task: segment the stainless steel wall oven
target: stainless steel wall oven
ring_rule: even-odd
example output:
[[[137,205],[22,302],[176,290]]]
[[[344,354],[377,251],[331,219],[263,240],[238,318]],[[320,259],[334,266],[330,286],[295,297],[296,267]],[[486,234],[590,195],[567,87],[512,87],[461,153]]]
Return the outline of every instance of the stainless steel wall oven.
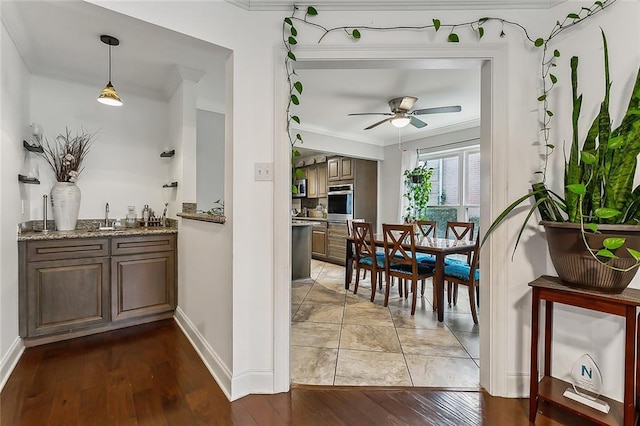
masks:
[[[345,222],[349,219],[353,218],[353,184],[345,184],[343,185],[331,185],[328,187],[327,198],[327,221],[341,221]]]

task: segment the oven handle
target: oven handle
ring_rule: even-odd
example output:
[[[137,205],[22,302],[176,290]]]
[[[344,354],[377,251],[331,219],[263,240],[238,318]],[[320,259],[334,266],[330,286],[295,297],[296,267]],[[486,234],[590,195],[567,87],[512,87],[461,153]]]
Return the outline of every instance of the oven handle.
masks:
[[[327,192],[327,195],[346,195],[353,194],[353,191],[349,190],[345,190],[347,191],[333,191]]]

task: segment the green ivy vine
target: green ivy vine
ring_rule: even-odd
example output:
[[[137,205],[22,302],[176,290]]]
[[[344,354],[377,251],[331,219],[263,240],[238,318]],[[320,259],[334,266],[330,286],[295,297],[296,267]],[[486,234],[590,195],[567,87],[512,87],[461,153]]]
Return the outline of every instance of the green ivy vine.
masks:
[[[558,35],[590,18],[596,14],[615,4],[617,0],[594,1],[590,7],[583,7],[579,10],[568,14],[561,20],[557,20],[547,36],[533,38],[524,26],[516,22],[497,17],[482,17],[472,21],[457,23],[443,23],[440,19],[434,18],[427,24],[416,26],[370,26],[352,25],[332,27],[326,27],[312,20],[318,15],[317,9],[311,5],[302,9],[294,4],[292,14],[284,18],[282,28],[283,43],[286,50],[285,65],[289,89],[289,97],[286,110],[287,124],[286,128],[292,151],[291,161],[294,179],[302,177],[303,172],[295,167],[295,158],[300,156],[300,152],[296,149],[296,143],[304,143],[300,133],[295,133],[291,127],[292,122],[301,123],[301,118],[292,112],[292,106],[299,105],[304,86],[295,72],[294,65],[297,59],[294,53],[298,35],[298,25],[313,27],[323,32],[317,42],[321,43],[327,35],[336,32],[343,32],[347,37],[357,40],[361,39],[365,31],[414,31],[419,30],[448,31],[446,41],[453,43],[460,43],[462,36],[460,30],[468,29],[478,41],[483,38],[490,23],[498,24],[500,30],[499,37],[506,37],[505,28],[511,27],[520,31],[531,46],[542,50],[539,73],[542,84],[542,90],[537,99],[542,105],[543,119],[540,123],[540,130],[546,151],[542,170],[535,172],[542,176],[542,182],[546,181],[546,175],[549,157],[555,147],[550,141],[550,126],[554,113],[549,108],[548,97],[558,81],[558,77],[551,72],[561,54],[558,49],[551,50],[550,44]],[[292,191],[295,192],[295,188],[292,184]]]

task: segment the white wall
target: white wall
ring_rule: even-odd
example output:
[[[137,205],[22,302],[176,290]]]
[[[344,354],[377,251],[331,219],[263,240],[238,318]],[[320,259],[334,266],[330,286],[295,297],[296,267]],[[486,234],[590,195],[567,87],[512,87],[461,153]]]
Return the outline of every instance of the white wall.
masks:
[[[197,114],[197,149],[196,153],[197,161],[197,184],[196,197],[198,209],[207,210],[219,206],[213,204],[218,200],[224,200],[224,155],[225,145],[224,141],[225,133],[224,125],[225,119],[224,114],[198,109]]]
[[[475,128],[467,129],[443,134],[403,143],[401,149],[396,145],[391,145],[384,148],[384,161],[380,162],[379,167],[379,198],[382,200],[398,200],[398,203],[387,202],[379,204],[379,223],[393,223],[401,220],[402,213],[399,208],[399,200],[401,200],[403,188],[402,151],[414,151],[418,149],[446,149],[450,144],[459,143],[473,139],[475,140],[479,139],[480,134],[478,126]]]
[[[21,195],[26,193],[26,185],[18,184],[17,177],[22,165],[24,154],[21,141],[28,137],[28,108],[29,74],[3,23],[0,29],[0,92],[1,96],[0,111],[1,123],[0,190],[0,389],[3,387],[24,346],[18,336],[18,277],[17,234],[16,224],[23,220],[20,209]]]
[[[31,109],[26,123],[35,122],[41,124],[45,137],[52,143],[56,136],[65,132],[65,126],[74,134],[82,129],[97,136],[83,164],[84,169],[77,184],[82,192],[79,219],[104,219],[105,203],[110,205],[109,219],[125,218],[128,205],[134,205],[140,218],[143,205],[147,204],[160,215],[171,190],[163,189],[166,178],[165,159],[159,158],[164,146],[168,145],[168,103],[138,97],[130,94],[122,93],[124,105],[120,107],[111,107],[98,103],[96,99],[99,88],[36,76],[32,76],[30,96]],[[30,198],[30,219],[42,220],[42,194],[48,194],[55,181],[51,167],[41,158],[39,165],[41,185],[37,185]],[[48,217],[52,217],[50,205]]]
[[[281,76],[282,55],[272,55],[281,45],[281,20],[285,13],[247,13],[220,3],[190,3],[188,7],[169,2],[141,3],[99,1],[106,7],[225,46],[233,50],[235,55],[233,122],[233,172],[233,321],[222,326],[232,329],[234,397],[244,393],[268,391],[274,368],[274,296],[285,283],[274,282],[274,251],[286,250],[286,239],[275,238],[270,223],[283,230],[290,206],[274,206],[274,196],[281,201],[286,191],[286,179],[282,179],[282,188],[252,180],[253,163],[274,160],[274,148],[288,142],[282,135],[283,123],[272,118],[280,116],[282,94],[274,93],[274,75]],[[507,37],[499,38],[493,26],[480,43],[469,33],[459,46],[448,45],[441,35],[418,35],[414,32],[367,32],[357,44],[337,32],[325,39],[324,43],[359,57],[377,45],[391,50],[421,48],[427,40],[449,51],[494,43],[505,48],[507,59],[504,81],[496,88],[507,100],[506,105],[493,105],[497,110],[505,110],[507,134],[498,134],[493,149],[504,152],[509,161],[492,164],[492,175],[506,176],[504,182],[493,189],[499,200],[513,200],[527,190],[532,172],[538,168],[539,147],[534,144],[537,140],[538,50],[526,47],[516,29],[506,27]],[[489,389],[504,395],[523,395],[527,393],[529,348],[530,290],[526,284],[539,275],[553,272],[545,256],[546,248],[538,226],[525,233],[520,248],[511,263],[510,249],[499,241],[491,244],[492,258],[500,266],[499,280],[489,284],[503,295],[506,305],[497,307],[509,326],[504,346],[500,348],[504,371],[495,373],[501,382],[490,384]],[[618,51],[612,76],[614,81],[624,82],[635,72],[639,49],[637,2],[618,2],[614,7],[560,38],[563,55],[557,73],[565,85],[568,80],[567,58],[574,52],[589,55],[598,48],[599,26],[603,26],[609,36],[609,43]],[[462,22],[483,15],[496,15],[522,23],[535,35],[547,34],[556,19],[563,19],[568,12],[592,3],[571,1],[549,10],[521,11],[510,10],[489,12],[439,11],[433,14],[445,22]],[[617,328],[616,321],[587,313],[587,324],[594,327],[588,340],[556,344],[555,367],[574,361],[575,353],[613,345],[620,347],[619,335],[611,339],[611,328]],[[318,20],[327,26],[363,21],[370,25],[415,24],[430,22],[431,14],[404,12],[321,12]],[[613,356],[601,363],[606,380],[606,393],[619,398],[621,379],[618,360]],[[298,40],[300,48],[315,49],[320,34],[305,27]],[[556,107],[555,127],[565,129],[569,128],[567,96],[562,96],[564,114]],[[570,335],[572,325],[585,324],[585,317],[559,322],[557,336]],[[518,232],[520,216],[506,224],[503,231],[512,244]],[[584,66],[583,75],[600,75],[600,68]],[[585,111],[597,104],[600,99],[585,99]],[[554,141],[558,147],[564,138],[554,132]],[[247,269],[243,261],[247,257],[252,258],[252,267]],[[252,126],[246,126],[246,116],[252,117]],[[561,174],[561,167],[554,163],[557,174]]]

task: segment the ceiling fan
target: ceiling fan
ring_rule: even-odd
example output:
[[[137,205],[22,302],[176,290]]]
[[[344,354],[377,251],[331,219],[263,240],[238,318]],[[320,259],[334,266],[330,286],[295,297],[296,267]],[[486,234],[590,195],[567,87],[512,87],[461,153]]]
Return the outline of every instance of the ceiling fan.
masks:
[[[414,116],[419,115],[456,112],[461,112],[461,105],[426,108],[410,111],[413,107],[418,99],[415,97],[405,96],[392,99],[388,102],[391,112],[381,113],[350,113],[349,116],[368,115],[384,115],[389,117],[375,123],[363,129],[368,130],[378,126],[388,121],[396,127],[400,128],[410,124],[417,128],[423,128],[428,124]]]

